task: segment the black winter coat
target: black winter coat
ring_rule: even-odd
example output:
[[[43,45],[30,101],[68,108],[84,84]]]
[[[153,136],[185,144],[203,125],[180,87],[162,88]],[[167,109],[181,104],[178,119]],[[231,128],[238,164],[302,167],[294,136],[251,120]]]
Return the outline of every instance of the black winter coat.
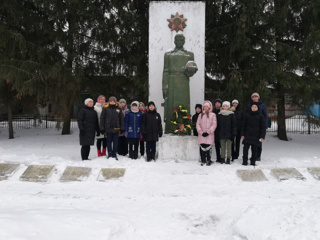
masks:
[[[259,109],[259,110],[263,116],[265,120],[266,124],[266,129],[268,125],[268,118],[267,109],[265,105],[260,98],[258,102],[255,102],[258,105]],[[251,111],[251,107],[254,102],[253,103],[252,99],[248,105],[247,106],[246,112],[247,110],[247,112]]]
[[[236,118],[234,112],[227,110],[221,110],[217,116],[217,119],[219,127],[218,133],[219,135],[219,140],[233,140],[237,133],[237,127]]]
[[[198,136],[198,133],[196,128],[196,124],[200,113],[195,113],[192,117],[192,122],[194,126],[193,128],[193,132],[194,136]]]
[[[237,124],[237,130],[240,131],[241,131],[242,123],[244,115],[244,112],[240,106],[240,104],[238,104],[238,105],[234,112],[236,118]]]
[[[80,128],[80,145],[94,145],[94,141],[96,133],[100,134],[97,114],[93,107],[84,106],[78,113],[77,119],[79,130]]]
[[[219,142],[220,141],[219,132],[220,126],[218,120],[217,121],[217,126],[214,132],[214,138],[215,142]],[[218,118],[218,115],[220,111],[220,109],[218,109],[214,108],[212,112],[215,113],[217,118]]]
[[[120,131],[124,131],[124,116],[121,109],[118,107],[114,105],[109,105],[108,107],[104,108],[103,109],[101,113],[100,120],[100,130],[105,132],[106,133],[116,133]]]
[[[143,135],[143,140],[146,141],[158,141],[159,139],[159,137],[161,137],[163,133],[161,115],[155,110],[151,111],[147,111],[147,112],[143,114],[141,131]]]
[[[266,131],[266,123],[264,118],[260,111],[260,110],[254,112],[250,110],[250,111],[245,114],[243,120],[241,132],[241,136],[244,136],[245,138],[243,142],[246,143],[255,145],[259,146],[261,144],[259,140],[261,138],[265,139]]]

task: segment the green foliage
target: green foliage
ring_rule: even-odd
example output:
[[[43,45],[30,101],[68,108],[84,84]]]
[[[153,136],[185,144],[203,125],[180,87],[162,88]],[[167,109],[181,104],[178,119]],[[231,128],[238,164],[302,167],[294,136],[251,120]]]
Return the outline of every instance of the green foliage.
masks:
[[[188,112],[188,110],[186,110],[184,106],[180,105],[176,107],[176,108],[172,114],[171,121],[171,130],[170,132],[177,135],[191,135],[191,126],[192,124],[191,117]]]

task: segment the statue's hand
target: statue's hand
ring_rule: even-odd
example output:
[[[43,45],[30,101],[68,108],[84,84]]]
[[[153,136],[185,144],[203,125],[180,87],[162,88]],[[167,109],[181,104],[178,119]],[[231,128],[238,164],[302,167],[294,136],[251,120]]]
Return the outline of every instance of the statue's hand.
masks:
[[[188,77],[192,77],[198,70],[197,68],[186,68],[185,73]]]

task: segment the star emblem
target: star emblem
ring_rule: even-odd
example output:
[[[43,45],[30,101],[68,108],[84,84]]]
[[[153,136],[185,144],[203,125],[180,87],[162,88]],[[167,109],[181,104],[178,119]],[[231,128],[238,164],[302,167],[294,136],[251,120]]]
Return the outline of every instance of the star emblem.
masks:
[[[175,15],[171,15],[171,18],[166,20],[170,23],[168,25],[172,32],[174,29],[177,33],[180,29],[182,32],[187,25],[184,23],[188,20],[187,19],[183,17],[183,14],[179,15],[178,11]]]

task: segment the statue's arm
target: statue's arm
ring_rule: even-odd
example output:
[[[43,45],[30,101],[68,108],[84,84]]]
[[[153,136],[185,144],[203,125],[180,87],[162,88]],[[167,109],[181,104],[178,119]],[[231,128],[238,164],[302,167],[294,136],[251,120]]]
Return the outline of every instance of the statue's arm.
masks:
[[[163,97],[165,100],[168,96],[168,91],[169,75],[169,58],[167,53],[165,53],[164,58],[164,65],[163,74],[162,85]]]

